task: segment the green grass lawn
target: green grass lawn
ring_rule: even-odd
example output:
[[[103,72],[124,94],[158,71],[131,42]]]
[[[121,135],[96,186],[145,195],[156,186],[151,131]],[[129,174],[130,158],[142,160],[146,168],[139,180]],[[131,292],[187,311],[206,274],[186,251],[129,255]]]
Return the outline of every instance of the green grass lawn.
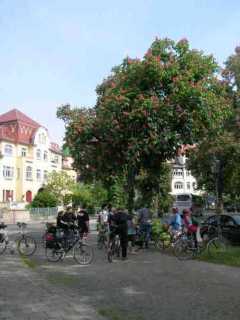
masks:
[[[219,264],[221,264],[231,266],[240,267],[240,247],[237,247],[229,246],[226,251],[218,255],[212,256],[214,257],[209,256],[207,252],[205,252],[201,255],[199,259],[203,261]]]

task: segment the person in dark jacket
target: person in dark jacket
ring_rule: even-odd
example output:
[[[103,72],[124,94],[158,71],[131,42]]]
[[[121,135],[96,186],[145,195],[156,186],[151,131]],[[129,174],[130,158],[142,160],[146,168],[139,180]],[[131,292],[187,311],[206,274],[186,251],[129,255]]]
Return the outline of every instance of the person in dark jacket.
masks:
[[[78,212],[77,217],[77,222],[81,238],[82,238],[84,234],[88,234],[89,232],[89,216],[86,210],[84,209],[82,209]]]
[[[118,209],[114,215],[113,214],[112,220],[114,227],[110,233],[110,241],[118,234],[120,239],[122,254],[122,258],[124,261],[127,257],[128,236],[128,225],[127,223],[128,219],[128,215],[122,209]]]

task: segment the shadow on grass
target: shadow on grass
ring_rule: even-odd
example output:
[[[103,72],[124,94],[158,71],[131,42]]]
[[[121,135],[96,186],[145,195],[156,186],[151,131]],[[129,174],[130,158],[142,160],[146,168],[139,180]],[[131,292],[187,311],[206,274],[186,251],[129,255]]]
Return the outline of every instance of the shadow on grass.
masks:
[[[236,247],[228,246],[226,252],[222,252],[219,254],[215,254],[212,256],[208,256],[210,255],[206,252],[203,253],[199,258],[199,260],[217,264],[227,265],[229,266],[240,267],[240,247]]]
[[[30,259],[24,255],[20,254],[20,257],[23,264],[27,267],[33,270],[37,268],[36,267],[39,265],[36,262]]]
[[[110,307],[112,308],[104,308],[98,309],[97,313],[108,320],[144,320],[144,319],[141,315],[137,314],[129,314],[129,312],[124,312],[115,307]]]
[[[57,274],[51,274],[47,276],[47,279],[51,284],[56,285],[70,286],[80,280],[75,276],[70,275],[66,275],[55,273]]]

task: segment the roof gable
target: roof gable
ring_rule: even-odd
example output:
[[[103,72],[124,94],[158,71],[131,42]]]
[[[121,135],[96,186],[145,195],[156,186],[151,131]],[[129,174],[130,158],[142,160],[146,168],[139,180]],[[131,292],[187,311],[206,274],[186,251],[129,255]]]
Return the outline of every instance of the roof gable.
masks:
[[[41,125],[30,118],[20,111],[16,109],[13,109],[8,112],[1,115],[0,116],[0,124],[16,121],[17,122],[22,122],[31,126],[35,128],[41,127],[39,126]]]

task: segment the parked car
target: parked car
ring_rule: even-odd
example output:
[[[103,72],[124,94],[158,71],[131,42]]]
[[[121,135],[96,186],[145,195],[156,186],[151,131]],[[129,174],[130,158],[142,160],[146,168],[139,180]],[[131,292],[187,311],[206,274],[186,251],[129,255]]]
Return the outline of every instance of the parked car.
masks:
[[[210,237],[217,233],[218,220],[220,217],[220,226],[223,236],[227,239],[233,244],[240,244],[240,214],[232,215],[228,214],[224,214],[219,216],[217,215],[213,215],[207,218],[202,224],[200,232],[202,237],[205,238],[208,234],[209,232]]]

